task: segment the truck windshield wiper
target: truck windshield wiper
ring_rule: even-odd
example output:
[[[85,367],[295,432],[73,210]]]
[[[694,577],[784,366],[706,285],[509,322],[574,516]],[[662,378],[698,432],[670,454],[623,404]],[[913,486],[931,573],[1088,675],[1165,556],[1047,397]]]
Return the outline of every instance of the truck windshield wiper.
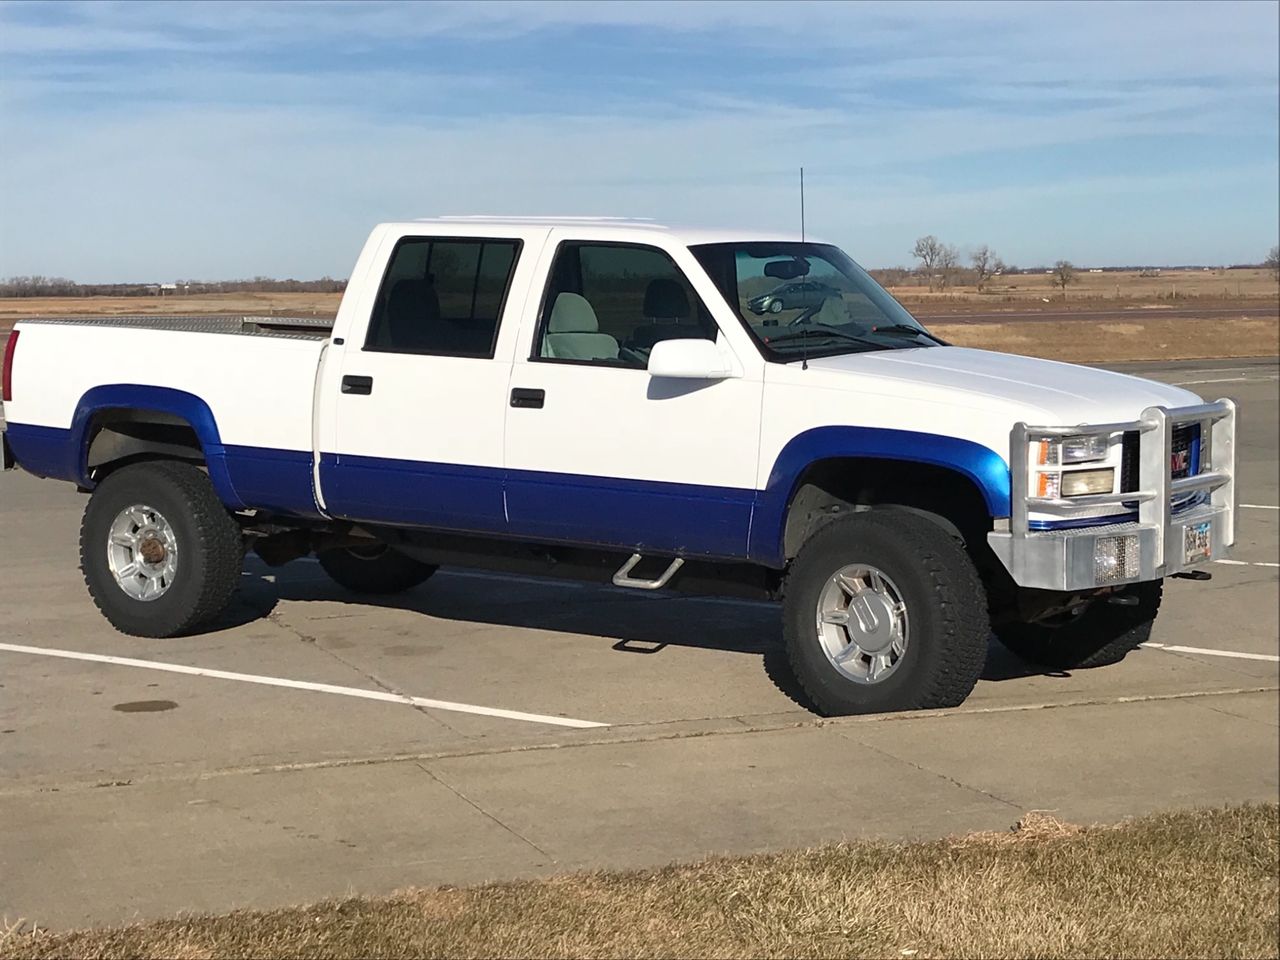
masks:
[[[847,333],[823,324],[810,324],[793,332],[765,339],[766,344],[770,346],[785,342],[812,337],[833,339],[840,339],[864,345],[877,346],[873,341]]]
[[[892,334],[899,333],[924,336],[932,340],[941,345],[948,345],[945,341],[922,328],[908,324],[890,324],[892,325],[878,326],[874,327],[872,332],[877,333],[888,333]]]

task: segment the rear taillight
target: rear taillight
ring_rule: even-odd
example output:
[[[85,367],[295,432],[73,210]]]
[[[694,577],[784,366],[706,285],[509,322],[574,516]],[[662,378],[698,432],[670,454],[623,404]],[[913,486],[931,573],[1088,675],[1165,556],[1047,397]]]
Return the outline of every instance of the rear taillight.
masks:
[[[3,359],[2,382],[2,399],[7,402],[12,400],[12,374],[14,357],[19,335],[19,330],[13,330],[8,337]]]

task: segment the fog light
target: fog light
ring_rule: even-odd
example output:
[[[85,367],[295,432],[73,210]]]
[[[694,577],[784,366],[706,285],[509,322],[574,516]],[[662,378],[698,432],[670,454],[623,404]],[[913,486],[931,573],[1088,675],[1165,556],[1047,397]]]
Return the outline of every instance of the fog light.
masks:
[[[1094,568],[1096,585],[1120,582],[1136,578],[1139,574],[1139,550],[1138,537],[1133,535],[1111,537],[1102,537],[1094,541]]]
[[[1062,497],[1071,497],[1098,494],[1112,493],[1114,485],[1114,469],[1108,468],[1099,470],[1077,471],[1067,472],[1062,475],[1061,492]]]
[[[1041,498],[1056,499],[1059,497],[1061,475],[1057,473],[1042,472],[1038,474],[1037,492],[1037,496]]]

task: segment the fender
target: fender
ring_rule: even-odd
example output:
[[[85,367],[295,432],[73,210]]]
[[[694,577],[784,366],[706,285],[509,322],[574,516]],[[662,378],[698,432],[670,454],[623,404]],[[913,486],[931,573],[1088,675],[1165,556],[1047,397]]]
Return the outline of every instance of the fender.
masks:
[[[970,479],[980,492],[991,517],[1008,517],[1010,508],[1010,471],[1003,457],[989,448],[969,440],[920,432],[867,427],[827,426],[805,431],[789,441],[779,453],[764,489],[759,492],[750,530],[748,551],[750,560],[775,568],[785,566],[783,539],[788,509],[797,490],[800,478],[809,466],[821,460],[846,457],[876,458],[921,463],[950,469]]]
[[[104,410],[119,409],[165,413],[182,419],[192,427],[202,448],[211,482],[220,500],[231,509],[242,509],[246,506],[237,495],[228,470],[226,449],[221,439],[215,418],[207,403],[193,394],[170,388],[132,384],[115,384],[93,387],[80,398],[73,418],[67,451],[70,461],[66,465],[65,478],[76,480],[82,487],[91,488],[95,485],[88,475],[89,428],[94,415]]]

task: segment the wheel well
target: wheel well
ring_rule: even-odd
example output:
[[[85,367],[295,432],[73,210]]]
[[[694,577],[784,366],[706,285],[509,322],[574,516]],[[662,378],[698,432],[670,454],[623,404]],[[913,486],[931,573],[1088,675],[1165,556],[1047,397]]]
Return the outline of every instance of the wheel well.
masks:
[[[120,467],[140,461],[162,459],[183,461],[195,464],[205,464],[205,455],[197,433],[188,421],[178,416],[160,411],[120,409],[110,409],[94,413],[87,430],[87,475],[96,482]]]
[[[804,542],[823,524],[846,513],[884,507],[910,510],[938,523],[964,542],[971,553],[986,549],[986,534],[991,528],[991,518],[981,492],[972,480],[955,470],[928,464],[888,459],[851,457],[828,459],[811,464],[799,479],[788,510],[784,534],[784,551],[788,560],[795,556]]]

